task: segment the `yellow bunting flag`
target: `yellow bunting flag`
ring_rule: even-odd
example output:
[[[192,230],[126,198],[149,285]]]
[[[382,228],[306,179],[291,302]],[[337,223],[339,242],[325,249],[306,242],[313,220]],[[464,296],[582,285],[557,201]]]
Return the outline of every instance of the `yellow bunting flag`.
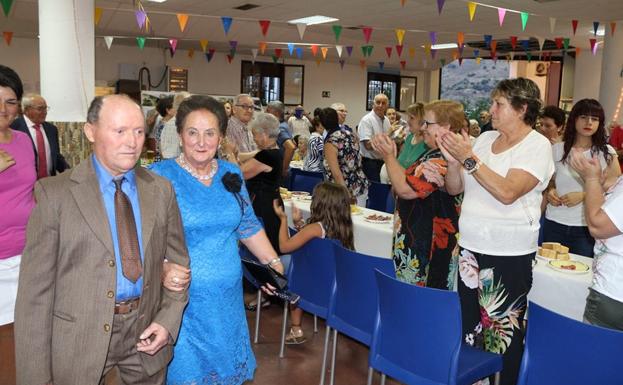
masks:
[[[99,7],[95,7],[94,20],[94,24],[97,26],[99,23],[100,22],[103,10]]]
[[[470,1],[466,4],[468,5],[469,17],[470,21],[473,21],[474,18],[477,5],[477,3]]]
[[[259,49],[261,54],[264,55],[265,51],[267,47],[267,43],[265,42],[259,42]]]
[[[403,43],[404,36],[406,31],[405,29],[395,29],[395,32],[398,43],[398,45],[402,45]]]
[[[322,47],[321,50],[323,59],[327,60],[326,59],[328,51],[328,47]]]
[[[187,14],[177,14],[177,18],[180,30],[182,31],[180,32],[184,32],[185,29],[188,21],[189,15]]]
[[[200,43],[203,53],[206,53],[207,48],[208,44],[209,43],[207,39],[202,39],[201,38]]]
[[[431,53],[431,45],[430,43],[426,43],[424,49],[425,47],[425,51],[427,55],[430,55]]]
[[[415,47],[410,47],[409,50],[409,55],[411,58],[415,57],[416,50]]]
[[[190,48],[187,55],[191,60],[194,56],[195,50],[194,48]]]

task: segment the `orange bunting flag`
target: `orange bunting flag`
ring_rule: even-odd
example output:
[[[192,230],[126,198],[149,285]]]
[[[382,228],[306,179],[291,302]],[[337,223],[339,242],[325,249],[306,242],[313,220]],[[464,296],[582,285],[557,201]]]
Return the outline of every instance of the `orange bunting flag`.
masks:
[[[459,58],[459,54],[458,51],[454,51],[452,55],[453,59],[453,60],[457,60]]]
[[[477,3],[470,1],[466,4],[468,5],[469,17],[470,21],[473,21],[474,18],[477,5]]]
[[[321,62],[322,61],[320,57],[317,57],[315,61],[316,61],[317,66],[319,66]]]
[[[259,20],[259,22],[263,36],[266,36],[271,22],[269,21],[271,20]]]
[[[177,18],[180,30],[182,31],[180,32],[184,32],[185,29],[188,21],[189,15],[187,14],[177,14]]]
[[[403,8],[406,2],[406,0],[400,0],[401,5]]]
[[[463,46],[464,42],[464,32],[458,32],[457,35],[457,43],[459,47]]]
[[[103,10],[99,7],[95,7],[94,20],[94,24],[97,26],[99,23],[100,22]]]
[[[267,43],[265,42],[259,42],[259,46],[260,54],[264,55],[265,51],[267,47]]]
[[[406,30],[404,29],[395,29],[395,32],[397,40],[399,45],[402,45]]]
[[[575,36],[577,28],[578,24],[578,20],[572,20],[572,27],[573,33]]]
[[[410,47],[409,50],[409,55],[411,58],[415,57],[416,50],[415,47]]]
[[[311,50],[314,57],[317,55],[318,51],[318,46],[314,44],[311,45]]]
[[[191,60],[194,56],[195,50],[194,48],[190,48],[187,55]]]
[[[200,41],[200,45],[202,49],[203,53],[206,53],[207,48],[208,44],[208,40],[206,39],[201,39]]]
[[[576,60],[579,55],[581,51],[581,48],[579,47],[577,47],[575,48]]]
[[[328,51],[328,47],[322,47],[321,50],[322,55],[323,59],[327,60],[326,59]]]
[[[3,34],[4,39],[8,46],[10,46],[12,41],[13,33],[12,31],[4,31]]]
[[[360,67],[362,70],[365,69],[366,65],[366,61],[362,59],[361,59],[359,63],[360,63]]]
[[[492,40],[490,44],[491,50],[491,52],[495,53],[496,51],[497,46],[497,42],[498,41]]]
[[[613,36],[615,32],[616,24],[616,22],[610,22],[611,34],[611,36]]]

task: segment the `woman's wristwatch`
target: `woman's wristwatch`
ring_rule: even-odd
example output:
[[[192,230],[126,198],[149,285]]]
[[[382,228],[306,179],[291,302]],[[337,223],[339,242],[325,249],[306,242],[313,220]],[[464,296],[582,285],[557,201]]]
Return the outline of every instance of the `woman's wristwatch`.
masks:
[[[472,174],[478,170],[483,163],[476,156],[472,155],[464,160],[463,162],[463,166],[466,170],[468,174]]]

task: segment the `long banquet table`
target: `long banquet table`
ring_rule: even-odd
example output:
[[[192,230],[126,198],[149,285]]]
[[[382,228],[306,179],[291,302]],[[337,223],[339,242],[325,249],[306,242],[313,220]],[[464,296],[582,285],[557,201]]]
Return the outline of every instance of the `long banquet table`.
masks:
[[[352,217],[354,229],[354,245],[357,252],[378,257],[391,258],[392,248],[393,226],[393,220],[387,223],[371,223],[364,220],[365,216],[372,214],[382,215],[386,216],[391,215],[383,212],[359,207],[361,214],[353,214]],[[293,204],[300,209],[304,219],[309,218],[311,202],[306,200],[300,200],[296,198],[292,198],[284,201],[285,208],[288,215],[289,226],[293,227],[292,222],[291,208]]]

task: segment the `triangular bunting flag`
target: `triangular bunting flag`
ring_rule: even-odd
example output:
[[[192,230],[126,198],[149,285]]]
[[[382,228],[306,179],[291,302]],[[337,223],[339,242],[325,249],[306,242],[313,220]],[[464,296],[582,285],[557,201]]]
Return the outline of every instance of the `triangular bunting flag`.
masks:
[[[457,49],[460,56],[462,56],[463,55],[464,47],[465,46],[459,46]]]
[[[610,22],[611,34],[611,36],[613,36],[615,32],[616,24],[616,22]]]
[[[229,54],[227,55],[226,56],[227,60],[229,64],[231,64],[233,59],[233,56]]]
[[[492,39],[492,35],[484,35],[485,48],[486,46],[487,50],[490,46]]]
[[[591,51],[593,55],[596,55],[597,49],[597,43],[596,45],[597,40],[595,38],[591,38],[589,39],[590,43]]]
[[[499,25],[500,27],[503,25],[506,12],[506,9],[502,8],[498,8],[498,15]]]
[[[328,51],[328,47],[322,47],[321,50],[322,55],[323,59],[327,60],[326,59]]]
[[[211,49],[210,48],[206,54],[206,57],[209,63],[211,61],[214,55],[216,49],[212,48]]]
[[[429,38],[432,45],[435,45],[436,43],[436,32],[432,31],[430,32],[429,33]]]
[[[296,26],[301,40],[303,40],[304,35],[307,25],[308,24],[302,23],[297,23]]]
[[[526,12],[521,12],[520,15],[521,15],[522,31],[525,31],[529,16],[530,15]]]
[[[181,14],[181,13],[176,15],[181,32],[184,32],[185,29],[189,18],[189,15],[187,14]]]
[[[311,47],[312,55],[315,57],[317,54],[318,50],[318,46],[314,44],[312,44]]]
[[[409,57],[413,58],[414,57],[415,57],[416,50],[415,47],[410,47],[409,50]]]
[[[570,38],[564,38],[563,41],[563,47],[565,51],[568,50],[570,42]]]
[[[14,33],[11,31],[4,31],[3,34],[4,39],[8,46],[12,45],[11,44],[12,38]]]
[[[545,40],[543,37],[538,36],[535,38],[537,38],[539,45],[539,50],[542,51],[544,46]]]
[[[0,0],[5,16],[9,17],[8,16],[12,7],[13,1],[15,0]]]
[[[424,48],[427,55],[430,55],[431,53],[431,44],[427,43],[429,44],[425,44]]]
[[[145,37],[136,37],[137,43],[140,49],[142,50],[144,47],[146,39]]]
[[[518,38],[517,36],[510,36],[510,41],[512,49],[515,50],[517,44]]]
[[[145,31],[149,31],[150,29],[150,21],[149,17],[146,17],[145,24]]]
[[[555,44],[557,48],[558,49],[562,49],[563,39],[562,37],[557,37],[553,40],[555,40]]]
[[[280,48],[275,48],[274,51],[274,53],[277,58],[281,58],[282,53],[282,49]]]
[[[258,53],[258,49],[257,48],[253,48],[252,50],[251,48],[252,58],[253,56],[253,60],[254,62],[257,57]]]
[[[303,48],[301,47],[296,47],[296,55],[298,59],[302,59],[303,53]]]
[[[403,6],[404,8],[404,6],[406,2],[406,0],[400,0],[402,8]]]
[[[529,63],[530,61],[531,63],[532,54],[529,52],[526,53],[526,55]]]
[[[341,59],[343,48],[343,46],[339,45],[336,45],[335,47],[339,58],[340,57]]]
[[[373,45],[368,45],[367,48],[367,56],[370,57],[373,51],[374,47]]]
[[[405,29],[395,29],[395,32],[398,43],[398,45],[402,45],[403,43],[403,41],[406,31]]]
[[[135,14],[136,21],[139,27],[139,29],[143,29],[143,28],[145,25],[146,15],[145,11],[141,10],[137,10],[136,9]]]
[[[549,18],[550,28],[550,33],[554,34],[556,23],[556,18],[552,17]]]
[[[477,3],[470,1],[467,2],[467,3],[469,15],[469,20],[472,21],[473,21],[474,18],[477,5]]]
[[[288,48],[290,57],[291,56],[293,55],[295,46],[294,45],[293,43],[289,43],[287,44]]]
[[[230,50],[230,54],[229,54],[232,58],[233,59],[235,57],[236,53],[236,48],[231,48]]]
[[[235,50],[236,50],[238,42],[239,41],[231,40],[229,41],[230,49]]]
[[[406,66],[406,62],[407,61],[404,60],[400,61],[400,65],[402,70],[405,70]]]
[[[363,32],[366,44],[368,44],[371,38],[371,36],[373,29],[370,27],[364,27],[362,30]]]
[[[497,49],[497,42],[496,40],[492,40],[490,44],[491,51],[494,56]]]
[[[343,60],[339,60],[339,63],[342,70],[344,68],[345,60],[341,59]]]
[[[194,48],[190,48],[188,51],[187,57],[188,56],[191,60],[194,56],[195,50]]]
[[[457,35],[457,45],[460,47],[464,45],[464,32],[458,32]]]
[[[361,46],[362,54],[365,58],[367,55],[367,46]]]
[[[202,49],[203,52],[205,53],[207,49],[208,44],[208,40],[206,39],[201,39],[200,41],[200,45]]]
[[[594,21],[593,24],[594,36],[597,36],[597,31],[599,27],[599,21]]]
[[[318,67],[322,61],[320,57],[317,57],[315,61],[317,65]]]
[[[267,47],[267,43],[265,42],[259,42],[259,50],[262,55],[264,55],[265,51]]]
[[[365,69],[366,65],[366,61],[364,60],[360,60],[359,65],[360,63],[360,68],[363,69]]]
[[[398,56],[401,57],[403,49],[403,45],[397,45],[395,46],[396,50]]]
[[[576,60],[579,55],[581,50],[581,48],[580,47],[577,47],[575,48]]]
[[[97,26],[99,23],[100,22],[103,10],[99,7],[95,7],[94,16],[94,24]]]
[[[343,27],[340,25],[333,25],[332,28],[333,31],[335,36],[336,43],[339,41],[342,30]]]
[[[104,36],[104,40],[108,50],[110,50],[112,43],[114,39],[114,37],[110,36]]]
[[[514,60],[515,53],[511,51],[509,54],[509,58],[510,60]]]
[[[263,36],[266,36],[271,22],[269,21],[271,20],[259,20],[260,28],[261,26],[261,31]]]
[[[232,24],[233,19],[230,17],[221,17],[222,24],[225,35],[227,35],[229,31]]]
[[[528,51],[530,47],[530,40],[528,39],[523,39],[525,40],[521,40],[521,42],[522,48],[526,51]]]
[[[385,48],[388,58],[391,58],[391,54],[392,54],[393,47],[389,46],[391,47],[385,47]]]
[[[572,20],[572,27],[573,33],[575,36],[577,28],[578,24],[578,20]]]
[[[446,0],[437,0],[437,5],[439,14],[441,14],[445,1]]]
[[[473,52],[475,57],[478,57],[480,52],[479,49],[474,49],[474,50]]]
[[[347,46],[346,48],[349,58],[352,54],[353,48],[353,46]]]
[[[169,42],[169,46],[171,51],[171,55],[173,56],[176,50],[177,45],[178,41],[177,39],[169,39],[168,42]]]
[[[459,66],[462,66],[463,58],[464,57],[460,57],[458,58],[459,64]]]
[[[384,69],[384,64],[386,64],[382,61],[380,61],[379,63],[378,61],[379,67],[379,69],[382,70]]]

